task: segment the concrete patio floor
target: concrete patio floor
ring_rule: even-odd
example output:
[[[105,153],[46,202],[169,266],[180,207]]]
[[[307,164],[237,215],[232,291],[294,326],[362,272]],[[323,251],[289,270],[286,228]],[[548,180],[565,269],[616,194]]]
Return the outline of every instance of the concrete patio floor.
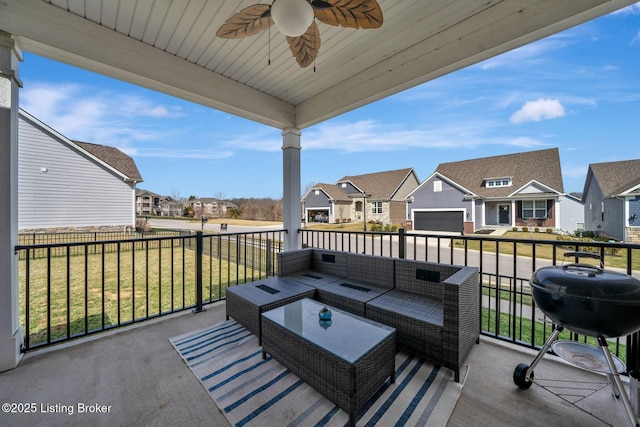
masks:
[[[224,302],[208,305],[205,312],[194,314],[189,311],[27,354],[17,368],[0,374],[0,403],[35,404],[35,413],[15,414],[0,412],[0,426],[177,426],[228,426],[227,421],[167,340],[171,337],[225,320]],[[512,382],[513,369],[520,362],[531,363],[536,352],[482,337],[481,344],[476,346],[467,361],[471,370],[448,426],[513,426],[517,425],[540,426],[597,426],[606,424],[535,384],[527,391],[520,391]],[[553,356],[546,356],[536,370],[536,378],[573,378],[587,381],[604,377],[571,367]]]

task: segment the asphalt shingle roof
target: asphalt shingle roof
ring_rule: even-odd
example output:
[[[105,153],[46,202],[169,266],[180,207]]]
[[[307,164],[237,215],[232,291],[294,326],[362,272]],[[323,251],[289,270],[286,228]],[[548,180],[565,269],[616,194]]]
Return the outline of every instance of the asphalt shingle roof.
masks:
[[[318,183],[313,186],[313,188],[317,188],[321,189],[330,196],[333,200],[350,202],[351,200],[347,195],[334,184]]]
[[[589,164],[589,168],[593,175],[596,179],[605,197],[609,197],[618,195],[630,189],[640,185],[640,159],[635,160]]]
[[[109,165],[131,179],[139,182],[143,180],[137,167],[133,159],[115,147],[111,147],[98,144],[77,141],[73,141],[78,146]]]
[[[413,170],[414,169],[410,168],[388,171],[352,176],[345,176],[337,182],[349,181],[362,191],[371,195],[370,199],[380,199],[385,200],[391,198],[395,192],[405,179]]]
[[[538,182],[560,193],[564,192],[558,148],[549,149],[475,159],[440,164],[435,171],[452,180],[475,194],[485,198],[506,197],[533,180]],[[513,184],[509,187],[486,188],[484,180],[492,178],[511,178]]]

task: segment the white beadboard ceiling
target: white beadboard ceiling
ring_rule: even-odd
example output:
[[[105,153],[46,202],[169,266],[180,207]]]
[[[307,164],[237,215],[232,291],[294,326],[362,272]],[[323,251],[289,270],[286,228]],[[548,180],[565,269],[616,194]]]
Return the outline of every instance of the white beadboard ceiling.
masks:
[[[358,107],[629,5],[635,0],[379,0],[385,21],[380,29],[352,29],[330,26],[317,21],[322,42],[315,66],[300,69],[289,50],[284,36],[273,26],[269,32],[238,40],[228,40],[215,37],[216,31],[231,15],[255,3],[273,3],[253,0],[0,0],[0,30],[12,35],[23,50],[163,92],[279,128],[296,127],[302,129]]]

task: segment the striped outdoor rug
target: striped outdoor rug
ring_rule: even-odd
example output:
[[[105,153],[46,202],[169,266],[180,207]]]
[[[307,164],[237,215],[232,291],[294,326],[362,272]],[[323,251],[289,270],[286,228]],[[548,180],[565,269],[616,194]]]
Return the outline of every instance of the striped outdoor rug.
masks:
[[[348,415],[294,375],[272,358],[263,359],[256,337],[235,321],[231,320],[170,339],[170,341],[232,425],[239,426],[343,426],[348,422]],[[467,370],[461,372],[462,383],[453,382],[453,372],[400,352],[396,357],[396,382],[392,384],[387,383],[364,406],[357,415],[357,426],[445,426],[460,394]]]

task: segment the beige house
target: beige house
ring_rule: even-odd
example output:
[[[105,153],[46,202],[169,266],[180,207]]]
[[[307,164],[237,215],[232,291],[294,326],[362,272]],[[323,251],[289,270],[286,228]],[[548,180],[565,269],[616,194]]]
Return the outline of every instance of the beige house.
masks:
[[[305,223],[322,222],[336,223],[345,222],[375,221],[384,224],[405,225],[405,197],[419,185],[419,181],[413,168],[402,169],[354,176],[345,176],[334,184],[315,184],[302,198],[302,207]]]

